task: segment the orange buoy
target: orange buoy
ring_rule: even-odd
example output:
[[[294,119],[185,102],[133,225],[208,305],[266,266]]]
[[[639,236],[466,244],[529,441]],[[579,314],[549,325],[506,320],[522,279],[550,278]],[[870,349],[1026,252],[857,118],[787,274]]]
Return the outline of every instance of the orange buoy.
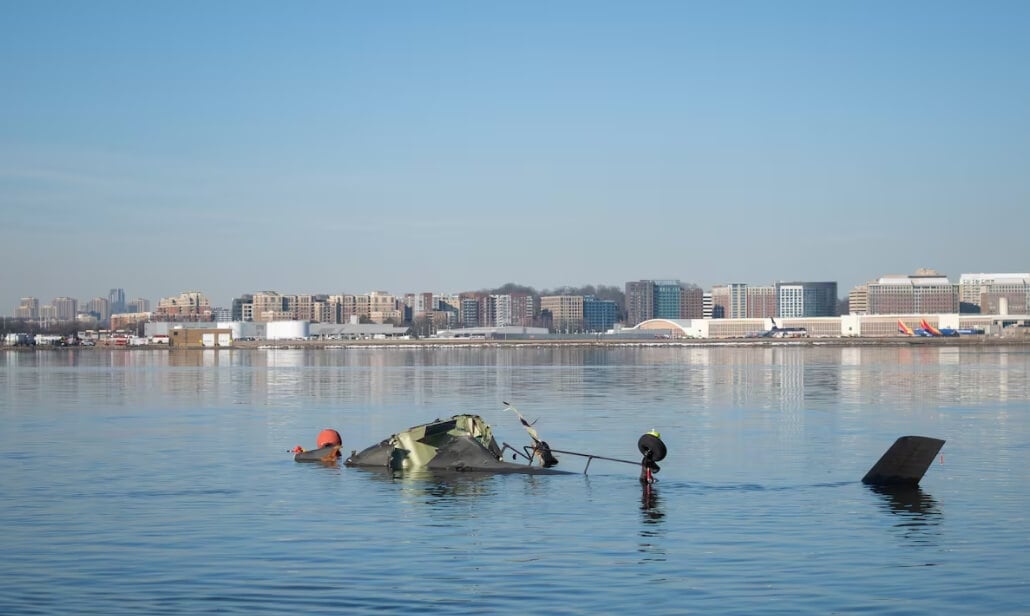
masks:
[[[329,446],[337,446],[342,445],[342,440],[340,435],[336,430],[330,429],[324,429],[319,434],[317,438],[317,448],[321,448]]]

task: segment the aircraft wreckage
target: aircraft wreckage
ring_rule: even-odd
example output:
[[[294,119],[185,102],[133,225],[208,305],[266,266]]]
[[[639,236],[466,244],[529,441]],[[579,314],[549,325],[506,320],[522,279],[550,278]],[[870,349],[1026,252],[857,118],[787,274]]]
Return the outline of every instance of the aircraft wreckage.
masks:
[[[558,464],[557,453],[585,458],[584,475],[588,472],[590,463],[596,459],[640,466],[640,481],[646,485],[656,482],[654,475],[661,469],[657,463],[667,456],[667,447],[656,430],[639,436],[637,446],[642,457],[639,462],[600,455],[556,449],[540,438],[532,422],[528,421],[515,407],[505,402],[506,409],[513,411],[529,435],[532,443],[519,449],[503,441],[499,446],[490,426],[477,414],[460,414],[418,425],[397,433],[361,451],[353,451],[344,461],[345,466],[387,469],[394,471],[424,470],[436,472],[511,473],[542,475],[570,473],[555,468]],[[897,439],[861,480],[865,484],[889,486],[917,486],[944,444],[944,440],[921,436],[904,436]],[[296,462],[319,462],[336,464],[341,457],[342,442],[338,431],[327,429],[319,433],[316,450],[305,451],[299,446],[293,449]],[[504,459],[510,453],[512,461]]]

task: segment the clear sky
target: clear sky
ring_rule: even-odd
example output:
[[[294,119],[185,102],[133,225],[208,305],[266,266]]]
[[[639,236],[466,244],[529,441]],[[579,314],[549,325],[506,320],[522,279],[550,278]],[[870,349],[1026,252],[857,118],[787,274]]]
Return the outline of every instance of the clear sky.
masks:
[[[246,292],[342,293],[476,290],[512,282],[543,288],[671,277],[700,284],[836,280],[842,297],[853,284],[929,266],[946,273],[1030,271],[1030,2],[766,2],[456,2],[233,2],[66,2],[0,0],[0,313],[12,314],[20,296],[92,298],[116,287],[152,300],[190,290],[204,291],[219,306]]]

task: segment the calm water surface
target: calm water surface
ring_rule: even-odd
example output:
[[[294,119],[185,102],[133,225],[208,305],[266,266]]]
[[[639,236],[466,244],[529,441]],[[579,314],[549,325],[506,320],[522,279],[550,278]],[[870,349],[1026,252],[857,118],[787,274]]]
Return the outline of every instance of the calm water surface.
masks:
[[[753,614],[757,613],[1030,614],[1030,408],[1030,355],[1024,348],[926,348],[755,348],[338,349],[334,350],[1,352],[0,357],[0,613],[344,613]],[[633,467],[595,460],[588,476],[396,477],[363,470],[295,464],[287,451],[298,443],[309,448],[321,428],[337,427],[350,451],[418,423],[470,410],[485,417],[501,440],[521,445],[528,440],[502,399],[518,405],[552,446],[635,459],[637,436],[657,427],[670,449],[652,496],[643,495]],[[879,492],[857,481],[896,437],[915,433],[948,439],[940,457],[915,492]],[[559,468],[582,472],[582,461],[565,456]]]

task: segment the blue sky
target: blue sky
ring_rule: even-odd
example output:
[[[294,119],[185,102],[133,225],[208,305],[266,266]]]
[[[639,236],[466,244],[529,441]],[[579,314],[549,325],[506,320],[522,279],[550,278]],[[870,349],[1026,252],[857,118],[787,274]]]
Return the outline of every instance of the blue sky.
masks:
[[[884,274],[933,267],[945,273],[1030,271],[1030,2],[781,2],[29,2],[0,0],[0,197],[3,225],[0,313],[12,314],[20,296],[87,298],[117,287],[151,300],[199,289],[221,306],[239,294],[269,289],[286,293],[459,292],[515,282],[540,288],[672,277],[704,286],[728,282],[766,284],[779,280],[838,280],[841,291]]]

